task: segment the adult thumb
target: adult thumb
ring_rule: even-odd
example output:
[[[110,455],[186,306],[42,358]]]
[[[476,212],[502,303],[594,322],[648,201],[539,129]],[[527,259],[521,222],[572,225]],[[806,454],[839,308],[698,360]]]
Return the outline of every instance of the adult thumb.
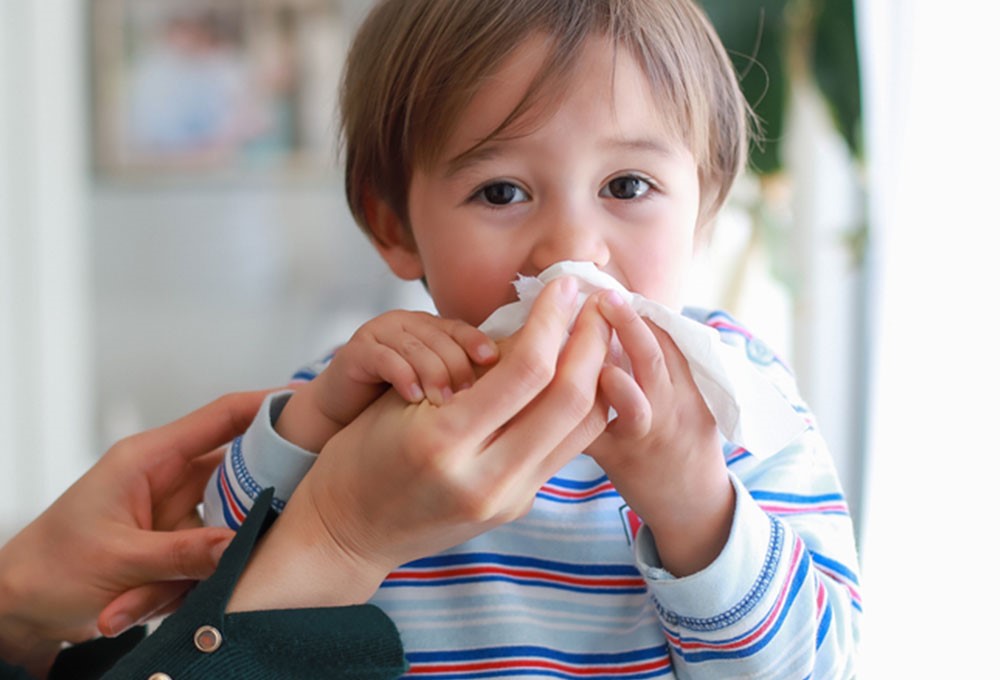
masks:
[[[200,527],[196,528],[168,531],[140,531],[130,543],[130,554],[126,560],[130,565],[129,581],[133,587],[152,582],[178,580],[203,580],[214,572],[223,553],[228,546],[234,534],[232,530],[221,527]]]

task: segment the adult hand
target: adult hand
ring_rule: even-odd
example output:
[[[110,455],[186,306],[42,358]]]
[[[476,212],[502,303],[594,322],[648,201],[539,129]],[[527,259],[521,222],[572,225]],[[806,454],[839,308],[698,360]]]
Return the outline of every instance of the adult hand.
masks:
[[[524,514],[529,508],[539,487],[605,430],[607,409],[596,397],[598,379],[607,354],[611,331],[591,300],[582,309],[563,351],[559,351],[571,322],[577,287],[575,279],[565,278],[551,283],[538,299],[524,327],[504,346],[498,363],[471,386],[441,405],[407,403],[393,391],[384,395],[328,443],[275,524],[255,552],[229,603],[229,611],[359,603],[368,599],[388,573],[403,563],[438,552]]]
[[[195,580],[209,577],[233,534],[225,528],[203,528],[196,509],[209,476],[221,460],[221,446],[248,428],[266,391],[230,394],[170,424],[119,441],[48,509],[0,550],[0,657],[43,674],[63,641],[78,642],[91,638],[99,631],[112,636],[147,618],[173,609]]]

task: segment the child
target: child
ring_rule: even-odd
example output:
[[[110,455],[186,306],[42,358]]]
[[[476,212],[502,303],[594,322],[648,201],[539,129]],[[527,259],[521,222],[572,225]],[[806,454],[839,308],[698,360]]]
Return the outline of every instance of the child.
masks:
[[[444,403],[496,360],[499,349],[475,329],[492,311],[516,298],[511,281],[565,260],[590,262],[647,298],[679,310],[692,261],[744,161],[746,110],[730,62],[709,23],[691,0],[387,0],[375,8],[359,31],[348,59],[341,97],[349,204],[387,264],[402,279],[423,279],[441,317],[396,311],[367,323],[332,359],[315,381],[272,399],[246,435],[234,443],[206,495],[207,520],[234,524],[262,487],[276,486],[276,498],[286,500],[324,443],[391,383],[404,398]],[[859,614],[856,555],[850,520],[830,457],[815,427],[766,461],[720,439],[682,356],[666,334],[640,320],[613,292],[597,294],[598,308],[620,343],[600,376],[599,393],[617,416],[591,446],[544,484],[526,515],[437,555],[404,565],[389,576],[373,599],[399,626],[413,676],[452,678],[494,677],[849,677],[853,672]],[[799,406],[793,383],[781,363],[723,313],[685,312],[718,330]]]

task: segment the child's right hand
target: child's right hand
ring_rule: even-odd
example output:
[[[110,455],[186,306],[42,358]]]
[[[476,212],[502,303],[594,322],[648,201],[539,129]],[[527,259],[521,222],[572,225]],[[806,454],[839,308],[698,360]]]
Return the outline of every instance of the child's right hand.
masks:
[[[423,312],[396,310],[382,314],[361,326],[347,343],[337,350],[326,369],[315,379],[299,388],[286,405],[275,426],[278,433],[287,440],[307,450],[318,452],[331,437],[350,422],[391,385],[405,399],[414,403],[426,399],[437,407],[449,400],[454,393],[472,385],[478,373],[477,368],[492,365],[499,357],[497,345],[480,330],[462,321],[445,319]]]

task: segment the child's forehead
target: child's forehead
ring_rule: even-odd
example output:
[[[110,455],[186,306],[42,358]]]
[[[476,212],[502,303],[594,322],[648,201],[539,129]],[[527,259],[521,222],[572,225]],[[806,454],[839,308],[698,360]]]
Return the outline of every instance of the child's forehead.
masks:
[[[615,101],[615,92],[626,92],[631,99],[643,99],[652,105],[660,128],[683,144],[682,114],[669,94],[656,89],[656,80],[643,67],[628,48],[604,34],[591,34],[571,52],[553,56],[552,37],[537,32],[524,38],[491,70],[483,74],[460,106],[454,108],[451,115],[441,120],[434,139],[421,140],[423,148],[417,155],[423,162],[434,162],[458,145],[464,153],[474,153],[478,147],[489,142],[513,139],[529,134],[547,122],[564,107],[574,106],[573,95],[582,89],[607,88],[608,100]]]

